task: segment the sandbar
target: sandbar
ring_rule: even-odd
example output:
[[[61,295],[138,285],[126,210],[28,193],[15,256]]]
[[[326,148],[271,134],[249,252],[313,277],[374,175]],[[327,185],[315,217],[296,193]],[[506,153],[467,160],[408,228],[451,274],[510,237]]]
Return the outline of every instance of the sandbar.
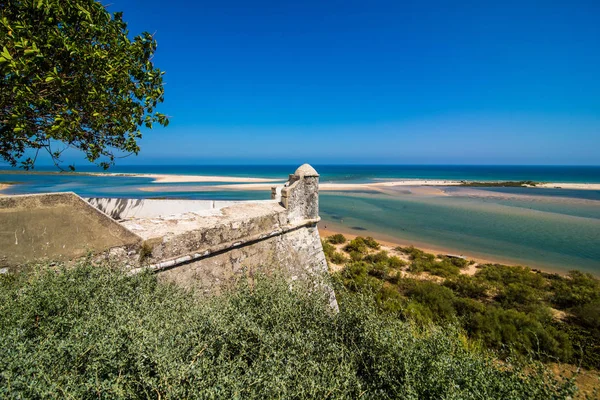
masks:
[[[0,196],[4,196],[6,194],[1,193],[3,191],[7,189],[13,185],[9,184],[0,183],[0,192]]]
[[[132,177],[149,178],[153,179],[153,183],[200,183],[215,182],[246,183],[275,182],[282,182],[282,179],[261,178],[247,177],[217,176],[189,175],[155,174],[140,174],[118,173],[94,173],[91,175],[106,176],[121,176]]]
[[[587,190],[600,190],[600,183],[553,183],[547,182],[549,183],[539,183],[534,187],[539,188],[547,188],[564,189]]]
[[[154,183],[211,182],[223,182],[232,183],[241,182],[237,184],[214,185],[209,187],[171,187],[179,191],[204,191],[227,190],[260,191],[270,190],[276,183],[283,184],[281,180],[258,178],[249,178],[201,176],[157,175],[137,175],[135,176],[151,177],[155,179]],[[354,191],[358,190],[381,191],[400,187],[415,188],[431,187],[431,190],[424,191],[420,194],[429,194],[446,195],[442,192],[434,190],[435,187],[463,186],[463,182],[450,180],[421,180],[412,179],[365,183],[320,183],[319,191]],[[540,183],[535,188],[552,188],[586,190],[600,190],[600,184],[594,183]],[[142,187],[142,191],[156,192],[168,189],[164,187]]]

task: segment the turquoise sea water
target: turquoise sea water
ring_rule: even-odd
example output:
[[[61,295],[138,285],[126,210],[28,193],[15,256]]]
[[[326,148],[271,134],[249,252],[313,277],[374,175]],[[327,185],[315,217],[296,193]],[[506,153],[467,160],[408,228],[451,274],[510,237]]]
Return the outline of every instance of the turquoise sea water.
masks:
[[[323,192],[320,198],[323,223],[360,234],[366,230],[382,238],[452,250],[466,255],[559,270],[581,269],[600,275],[600,191],[526,188],[481,188],[449,187],[437,192],[420,192],[411,188],[403,188],[382,193],[358,192]],[[158,184],[147,178],[128,177],[18,174],[0,173],[0,182],[15,181],[20,183],[9,188],[5,193],[34,193],[56,191],[73,191],[85,197],[132,197],[136,198],[165,197],[219,199],[268,199],[269,191],[211,191],[195,190],[200,186],[206,188],[220,183],[205,183]],[[400,178],[479,180],[528,180],[554,182],[600,183],[600,167],[430,166],[317,166],[322,182],[354,182],[358,183]],[[131,166],[116,168],[111,172],[263,177],[284,180],[297,166]],[[149,187],[155,188],[151,193],[140,189]]]

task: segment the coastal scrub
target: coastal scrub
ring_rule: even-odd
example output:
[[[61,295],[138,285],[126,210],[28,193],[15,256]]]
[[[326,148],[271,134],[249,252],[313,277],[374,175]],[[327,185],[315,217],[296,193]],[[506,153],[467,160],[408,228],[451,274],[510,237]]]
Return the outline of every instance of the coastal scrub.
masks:
[[[105,398],[354,398],[470,399],[491,398],[564,399],[572,395],[575,386],[569,379],[559,383],[541,364],[500,363],[489,353],[471,348],[456,325],[419,327],[379,311],[372,299],[361,295],[347,296],[340,287],[340,313],[332,314],[324,295],[299,286],[291,287],[282,279],[257,277],[251,285],[244,280],[232,291],[217,297],[205,298],[172,285],[161,283],[150,273],[129,276],[119,268],[84,263],[71,269],[51,269],[47,266],[28,275],[2,275],[0,282],[0,397],[41,398],[57,396],[82,399]]]

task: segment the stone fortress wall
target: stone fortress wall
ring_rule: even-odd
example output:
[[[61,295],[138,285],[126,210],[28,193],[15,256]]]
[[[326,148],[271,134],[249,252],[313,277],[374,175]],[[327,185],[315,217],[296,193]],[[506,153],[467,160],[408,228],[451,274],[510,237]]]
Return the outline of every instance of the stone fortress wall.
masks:
[[[59,193],[0,197],[0,272],[7,272],[23,264],[40,260],[71,261],[87,254],[116,259],[128,266],[133,274],[148,268],[157,272],[160,279],[174,282],[185,287],[194,287],[206,293],[217,292],[240,276],[261,271],[267,273],[283,273],[290,281],[303,280],[317,281],[330,294],[332,306],[336,308],[335,297],[325,281],[327,266],[316,225],[319,220],[318,209],[318,191],[319,175],[310,165],[306,164],[298,168],[283,187],[273,188],[270,201],[223,201],[116,199],[99,198],[83,199],[73,193]]]

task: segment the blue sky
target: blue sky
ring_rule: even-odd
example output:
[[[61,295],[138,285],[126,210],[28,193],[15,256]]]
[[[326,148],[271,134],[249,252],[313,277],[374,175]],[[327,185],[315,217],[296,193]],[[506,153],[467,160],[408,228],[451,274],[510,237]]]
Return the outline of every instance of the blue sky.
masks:
[[[121,163],[299,163],[488,164],[600,164],[600,1],[403,1],[355,0],[252,1],[110,0],[109,11],[123,11],[132,35],[145,31],[154,33],[159,45],[154,64],[166,72],[166,101],[159,110],[171,116],[170,127],[145,133],[140,157],[125,159]]]

